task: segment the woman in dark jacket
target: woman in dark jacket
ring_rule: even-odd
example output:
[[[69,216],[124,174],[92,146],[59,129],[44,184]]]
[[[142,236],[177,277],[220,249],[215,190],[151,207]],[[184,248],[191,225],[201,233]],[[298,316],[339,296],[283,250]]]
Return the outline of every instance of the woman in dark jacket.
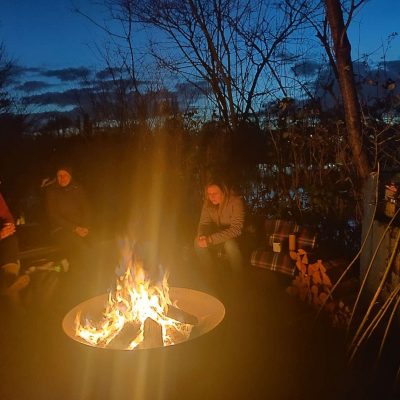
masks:
[[[69,251],[74,250],[87,245],[87,241],[90,236],[89,222],[90,216],[88,201],[82,187],[72,179],[72,175],[71,170],[67,167],[60,167],[57,171],[56,181],[47,187],[46,197],[47,209],[49,220],[52,230],[52,234],[54,235],[60,246]]]

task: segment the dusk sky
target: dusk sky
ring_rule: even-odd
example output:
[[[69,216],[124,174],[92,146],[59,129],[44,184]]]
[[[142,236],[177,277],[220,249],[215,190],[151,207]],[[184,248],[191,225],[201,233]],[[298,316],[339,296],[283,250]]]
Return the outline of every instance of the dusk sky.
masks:
[[[71,0],[38,0],[34,1],[26,0],[0,0],[1,7],[0,26],[0,36],[6,47],[8,55],[18,63],[28,67],[36,67],[57,68],[83,66],[92,66],[98,63],[94,52],[88,47],[99,37],[99,30],[81,16],[74,13]],[[95,12],[96,8],[91,6],[91,11]]]
[[[0,39],[4,42],[9,56],[23,66],[34,67],[58,68],[84,66],[91,67],[99,64],[98,54],[92,49],[95,41],[99,42],[102,36],[100,31],[88,21],[72,11],[72,0],[0,0],[1,7],[0,22]],[[385,42],[389,34],[400,30],[399,16],[400,12],[400,0],[370,0],[359,13],[353,25],[350,33],[354,52],[359,48],[359,54],[377,49]],[[395,39],[387,55],[389,60],[400,60],[400,38]],[[84,7],[89,14],[100,19],[99,10],[96,6],[90,6],[90,1],[74,0],[74,3]],[[378,50],[377,57],[382,54]]]
[[[1,9],[0,20],[0,40],[4,45],[8,57],[21,67],[22,72],[16,81],[12,82],[14,91],[20,96],[31,96],[29,102],[43,107],[47,104],[54,104],[65,110],[73,108],[75,104],[76,89],[82,90],[79,81],[83,71],[93,71],[100,78],[104,67],[104,62],[96,49],[97,44],[101,49],[105,39],[105,33],[88,20],[74,11],[74,5],[101,24],[105,19],[101,13],[103,9],[89,0],[0,0]],[[353,50],[353,60],[360,59],[365,52],[371,54],[374,61],[379,62],[385,50],[386,61],[397,61],[394,79],[397,79],[398,67],[400,60],[400,36],[395,36],[389,48],[387,37],[400,30],[398,19],[400,12],[400,0],[369,0],[355,17],[349,32]]]

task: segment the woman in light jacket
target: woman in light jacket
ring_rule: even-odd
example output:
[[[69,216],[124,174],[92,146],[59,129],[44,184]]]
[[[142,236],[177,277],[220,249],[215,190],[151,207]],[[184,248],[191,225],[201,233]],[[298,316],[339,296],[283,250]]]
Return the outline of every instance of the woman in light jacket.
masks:
[[[242,233],[245,215],[245,209],[242,197],[237,195],[226,187],[223,183],[212,181],[205,186],[205,198],[202,209],[198,229],[197,236],[195,240],[195,250],[202,263],[206,263],[210,265],[213,264],[212,253],[222,251],[226,256],[231,268],[235,272],[239,272],[242,268],[242,255],[239,246],[238,239]]]

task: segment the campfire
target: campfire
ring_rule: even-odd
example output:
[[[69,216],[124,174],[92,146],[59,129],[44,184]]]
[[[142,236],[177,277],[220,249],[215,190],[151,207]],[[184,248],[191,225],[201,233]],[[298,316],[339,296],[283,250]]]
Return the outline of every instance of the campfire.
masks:
[[[66,334],[76,341],[91,346],[101,348],[126,350],[141,349],[169,346],[184,342],[208,332],[220,323],[224,317],[225,309],[221,302],[215,298],[205,293],[190,289],[169,287],[165,273],[160,282],[152,283],[145,272],[141,263],[137,261],[132,257],[126,257],[126,270],[117,280],[115,287],[110,293],[95,297],[84,302],[73,308],[65,317],[63,321],[63,328]]]

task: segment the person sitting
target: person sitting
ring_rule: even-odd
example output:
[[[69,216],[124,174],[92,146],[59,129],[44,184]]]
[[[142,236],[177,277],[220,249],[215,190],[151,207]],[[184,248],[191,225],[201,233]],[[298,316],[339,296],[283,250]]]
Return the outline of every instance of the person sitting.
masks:
[[[243,229],[245,214],[245,209],[242,197],[237,195],[224,184],[216,181],[211,181],[205,187],[205,197],[198,226],[197,236],[195,240],[195,250],[203,265],[213,265],[213,253],[223,251],[233,272],[240,272],[242,268],[242,256],[238,241]]]
[[[71,168],[67,166],[60,166],[57,170],[56,179],[46,187],[46,205],[49,221],[51,228],[51,232],[60,248],[66,251],[67,255],[74,254],[88,247],[91,235],[91,231],[89,227],[90,213],[90,209],[86,195],[82,187],[73,179],[72,175]]]
[[[20,291],[26,287],[29,283],[29,276],[25,275],[19,276],[20,266],[19,259],[18,242],[16,234],[16,230],[13,217],[1,193],[0,194],[0,294],[1,298],[14,305],[18,305],[20,301]]]

